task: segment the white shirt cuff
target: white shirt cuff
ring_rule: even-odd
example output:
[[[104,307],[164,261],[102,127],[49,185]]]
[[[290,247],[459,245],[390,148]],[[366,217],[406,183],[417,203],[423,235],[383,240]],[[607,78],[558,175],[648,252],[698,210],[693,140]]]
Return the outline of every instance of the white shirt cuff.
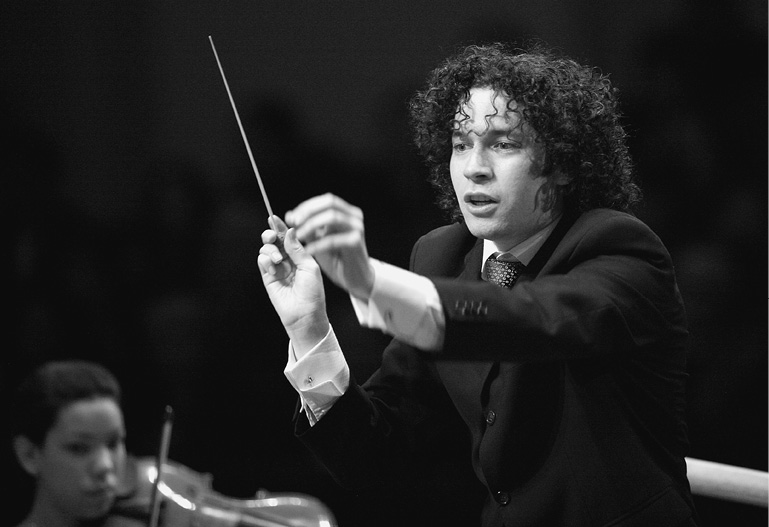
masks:
[[[445,318],[438,293],[432,281],[428,278],[372,258],[371,261],[375,274],[374,286],[368,302],[350,296],[354,310],[360,324],[365,327],[378,329],[416,347],[426,350],[437,350],[443,345]]]
[[[291,343],[289,341],[288,359],[284,374],[290,383],[299,394],[302,402],[302,408],[312,426],[332,407],[334,403],[348,388],[350,375],[349,369],[334,332],[331,326],[326,336],[306,354],[299,360],[297,360]]]

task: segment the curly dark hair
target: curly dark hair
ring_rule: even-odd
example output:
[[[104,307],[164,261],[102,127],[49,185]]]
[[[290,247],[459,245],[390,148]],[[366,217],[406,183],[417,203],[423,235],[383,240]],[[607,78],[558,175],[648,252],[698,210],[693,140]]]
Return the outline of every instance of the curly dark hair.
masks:
[[[470,45],[432,71],[425,88],[414,95],[409,104],[410,115],[416,145],[430,170],[429,181],[438,191],[437,205],[453,220],[461,220],[461,215],[450,177],[451,138],[458,110],[469,98],[470,89],[477,87],[487,87],[503,93],[509,97],[508,109],[517,112],[533,128],[545,149],[544,175],[558,170],[572,179],[563,189],[565,209],[579,212],[604,207],[628,212],[641,198],[641,190],[633,180],[633,168],[626,141],[627,134],[620,122],[617,94],[608,77],[591,67],[581,65],[538,43],[530,44],[528,49],[513,49],[500,42],[486,45]]]

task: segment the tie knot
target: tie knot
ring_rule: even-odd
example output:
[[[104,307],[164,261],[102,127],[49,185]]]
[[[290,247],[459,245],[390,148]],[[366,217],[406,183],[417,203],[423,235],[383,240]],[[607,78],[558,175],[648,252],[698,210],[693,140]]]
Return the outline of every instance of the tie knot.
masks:
[[[498,260],[493,253],[486,261],[485,268],[486,276],[488,281],[507,288],[511,288],[525,267],[521,262],[515,261],[508,261]]]

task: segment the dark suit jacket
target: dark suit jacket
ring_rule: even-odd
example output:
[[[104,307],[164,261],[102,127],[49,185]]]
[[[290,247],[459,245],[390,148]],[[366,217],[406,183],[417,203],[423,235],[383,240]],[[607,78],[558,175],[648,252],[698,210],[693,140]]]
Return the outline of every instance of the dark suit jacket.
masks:
[[[452,456],[453,468],[438,471],[437,483],[419,491],[439,493],[465,492],[464,510],[476,508],[484,526],[678,526],[694,515],[684,458],[687,446],[684,410],[686,319],[669,254],[657,236],[640,220],[623,213],[599,208],[575,218],[564,217],[511,291],[480,280],[482,245],[462,224],[447,225],[423,236],[412,250],[411,269],[434,280],[447,320],[444,349],[428,354],[395,340],[385,349],[381,367],[362,387],[354,383],[316,427],[308,428],[303,417],[296,419],[296,433],[342,485],[353,488],[388,482],[402,485],[415,472],[431,477],[430,468]],[[482,486],[485,504],[473,505],[473,487],[446,483],[451,478],[462,479],[465,466]]]

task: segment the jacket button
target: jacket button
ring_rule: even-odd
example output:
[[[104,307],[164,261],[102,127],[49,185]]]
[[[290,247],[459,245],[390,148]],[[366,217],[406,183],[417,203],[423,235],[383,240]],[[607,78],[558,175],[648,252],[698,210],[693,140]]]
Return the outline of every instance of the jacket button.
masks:
[[[503,506],[507,505],[510,501],[510,497],[509,493],[503,491],[499,491],[494,494],[494,498],[497,503]]]
[[[488,411],[485,417],[485,420],[488,425],[493,425],[496,419],[496,414],[493,410],[489,410],[491,411]]]

